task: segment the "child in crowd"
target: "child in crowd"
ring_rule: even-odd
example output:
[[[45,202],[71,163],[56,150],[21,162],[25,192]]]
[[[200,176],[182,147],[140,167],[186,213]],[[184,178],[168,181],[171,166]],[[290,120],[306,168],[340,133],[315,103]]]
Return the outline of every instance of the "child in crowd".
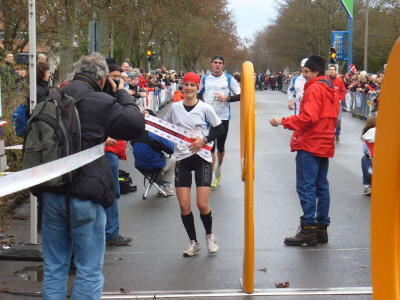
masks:
[[[366,120],[365,126],[362,132],[362,136],[361,138],[363,142],[363,152],[364,156],[362,157],[361,162],[363,177],[363,182],[364,188],[363,195],[370,196],[371,194],[371,188],[372,166],[372,159],[374,151],[375,134],[376,128],[376,117],[372,116]]]

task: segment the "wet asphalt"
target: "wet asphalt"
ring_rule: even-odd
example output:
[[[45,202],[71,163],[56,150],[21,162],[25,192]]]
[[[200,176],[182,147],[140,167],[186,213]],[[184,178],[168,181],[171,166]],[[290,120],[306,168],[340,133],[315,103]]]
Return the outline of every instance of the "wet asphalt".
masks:
[[[266,121],[275,116],[286,116],[292,114],[287,108],[286,94],[276,91],[256,91],[255,209],[255,289],[275,288],[277,282],[289,282],[291,288],[371,287],[370,272],[370,198],[362,196],[361,171],[360,161],[362,154],[360,136],[364,121],[353,118],[348,112],[343,115],[341,140],[336,149],[336,156],[330,160],[329,176],[331,196],[331,225],[329,229],[329,244],[312,247],[288,247],[283,245],[283,239],[296,233],[301,211],[295,187],[295,153],[290,152],[289,144],[291,131],[272,127]],[[240,289],[243,260],[243,224],[244,186],[241,180],[239,103],[232,103],[232,117],[226,147],[226,155],[222,170],[222,185],[211,193],[210,204],[213,214],[213,228],[220,245],[220,251],[215,255],[209,255],[206,250],[205,235],[195,203],[195,194],[192,190],[192,204],[198,238],[202,247],[198,257],[184,258],[182,254],[188,240],[181,220],[176,196],[166,198],[158,197],[155,189],[151,190],[147,199],[142,201],[143,176],[134,169],[130,147],[128,151],[128,160],[122,163],[120,168],[131,173],[139,191],[121,196],[120,209],[121,234],[134,238],[130,247],[107,247],[104,269],[105,281],[104,291],[118,291],[122,288],[131,291],[148,291]],[[289,299],[310,300],[323,299],[332,300],[341,299],[358,300],[371,299],[371,296],[297,296],[293,297],[246,297],[246,299]],[[161,117],[169,107],[165,107],[160,113]],[[266,272],[260,270],[266,268]]]

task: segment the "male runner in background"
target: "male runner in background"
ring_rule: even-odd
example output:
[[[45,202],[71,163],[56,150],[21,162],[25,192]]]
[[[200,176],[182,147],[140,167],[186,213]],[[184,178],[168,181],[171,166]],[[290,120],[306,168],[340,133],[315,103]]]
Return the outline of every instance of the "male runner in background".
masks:
[[[221,137],[217,138],[213,150],[213,170],[216,170],[213,174],[213,180],[211,186],[213,188],[217,188],[221,180],[221,168],[225,153],[225,142],[227,137],[229,126],[229,121],[231,116],[230,111],[230,102],[240,101],[240,86],[232,75],[224,72],[224,58],[221,56],[214,56],[211,60],[211,67],[212,73],[204,75],[201,80],[199,96],[207,103],[211,105],[221,120],[225,130],[225,134]],[[216,163],[215,147],[217,150],[218,163]]]
[[[299,112],[301,99],[302,99],[304,91],[304,86],[306,82],[306,79],[303,73],[304,66],[307,60],[307,58],[306,58],[301,61],[301,74],[296,76],[292,78],[289,85],[287,94],[288,96],[288,106],[290,110],[294,110],[294,115],[297,115]]]
[[[328,69],[328,74],[330,78],[331,79],[336,92],[335,94],[338,101],[338,104],[341,108],[341,102],[344,101],[346,94],[346,89],[345,85],[343,81],[338,75],[337,67],[334,65],[330,65]],[[339,113],[339,115],[337,121],[335,135],[335,142],[339,144],[341,129],[341,125],[342,111],[340,108]]]

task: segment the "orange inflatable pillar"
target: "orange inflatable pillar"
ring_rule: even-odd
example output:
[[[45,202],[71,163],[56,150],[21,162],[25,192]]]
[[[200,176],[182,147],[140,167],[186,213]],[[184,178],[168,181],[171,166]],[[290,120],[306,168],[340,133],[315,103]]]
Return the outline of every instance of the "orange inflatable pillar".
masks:
[[[241,81],[241,105],[240,109],[241,119],[241,147],[242,175],[242,179],[245,183],[245,193],[244,222],[245,226],[244,231],[245,236],[244,247],[243,280],[242,286],[245,293],[254,293],[254,159],[255,137],[255,94],[254,71],[253,65],[249,61],[242,64]]]
[[[379,101],[379,106],[373,164],[371,219],[371,247],[373,300],[400,300],[399,262],[400,248],[399,228],[400,224],[400,121],[396,120],[400,118],[400,38],[395,44],[390,54],[381,95]]]

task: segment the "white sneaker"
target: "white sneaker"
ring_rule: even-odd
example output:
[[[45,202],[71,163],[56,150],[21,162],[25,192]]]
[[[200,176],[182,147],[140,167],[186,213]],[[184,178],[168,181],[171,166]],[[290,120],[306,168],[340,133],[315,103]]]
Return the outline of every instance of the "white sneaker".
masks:
[[[167,197],[170,196],[174,196],[175,194],[173,189],[171,188],[160,187],[163,192],[164,192]],[[165,195],[159,191],[158,194],[158,195],[163,196]]]
[[[214,234],[209,234],[211,235],[206,235],[207,240],[208,252],[211,253],[215,253],[219,250],[219,246],[217,242]]]
[[[201,249],[199,243],[197,241],[193,240],[191,240],[187,249],[184,251],[183,256],[186,257],[191,257],[197,255],[197,254],[200,250]]]
[[[162,183],[160,186],[161,190],[164,192],[167,197],[169,196],[173,196],[175,195],[174,190],[171,186],[171,184],[169,183]],[[163,196],[163,192],[162,194],[159,190],[158,194]]]

